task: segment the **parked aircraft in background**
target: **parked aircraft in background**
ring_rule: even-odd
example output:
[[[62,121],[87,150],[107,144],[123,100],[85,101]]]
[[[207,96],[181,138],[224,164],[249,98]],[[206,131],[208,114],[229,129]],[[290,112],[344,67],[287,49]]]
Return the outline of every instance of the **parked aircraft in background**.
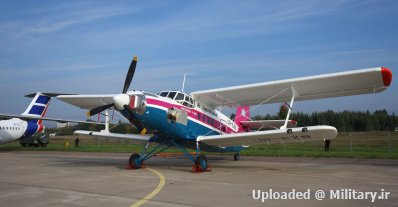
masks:
[[[118,111],[140,130],[142,134],[121,134],[111,133],[106,129],[100,132],[90,131],[75,131],[76,134],[122,139],[128,139],[138,142],[147,143],[141,154],[133,153],[129,160],[129,165],[133,168],[140,168],[143,162],[158,153],[172,146],[178,147],[193,163],[196,171],[206,171],[209,166],[205,155],[200,155],[200,151],[229,152],[235,152],[235,160],[239,160],[239,152],[253,145],[268,143],[284,143],[331,139],[336,137],[338,132],[334,126],[316,126],[298,127],[289,120],[294,101],[308,100],[382,92],[389,87],[392,77],[392,72],[387,68],[381,67],[283,80],[207,90],[194,92],[190,94],[175,90],[165,91],[155,94],[137,90],[127,91],[131,83],[138,59],[134,57],[127,74],[123,89],[120,94],[72,95],[60,95],[56,97],[60,100],[87,110],[90,117],[112,107]],[[285,120],[273,120],[251,121],[250,116],[250,106],[264,104],[290,102],[288,105],[289,109]],[[232,120],[220,112],[220,108],[226,108],[237,107],[236,117]],[[196,155],[191,155],[185,148],[196,149]],[[155,143],[156,147],[149,149],[150,143]],[[107,116],[107,124],[109,124],[109,117]]]
[[[28,137],[40,132],[44,131],[45,127],[42,123],[43,120],[62,122],[90,123],[99,124],[95,122],[75,121],[71,120],[48,118],[44,117],[48,108],[51,98],[51,97],[39,92],[28,97],[33,97],[33,99],[25,111],[25,112],[20,115],[14,115],[0,114],[0,119],[9,119],[7,120],[0,120],[0,144],[2,144],[14,141]],[[49,95],[54,95],[53,93]]]

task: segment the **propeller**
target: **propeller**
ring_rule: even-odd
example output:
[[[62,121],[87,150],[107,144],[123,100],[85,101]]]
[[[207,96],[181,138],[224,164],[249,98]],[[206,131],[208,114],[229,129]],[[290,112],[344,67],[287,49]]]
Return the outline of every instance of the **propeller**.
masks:
[[[95,109],[92,109],[86,113],[87,116],[91,116],[99,113],[115,105],[114,104],[114,103],[110,104],[104,105],[94,108]]]
[[[124,87],[122,92],[124,95],[127,91],[131,83],[135,72],[137,62],[137,58],[136,55],[133,59],[133,60],[130,65],[128,72],[126,76]]]
[[[121,94],[116,95],[113,99],[113,103],[100,106],[97,107],[92,109],[85,114],[88,116],[92,116],[101,112],[111,107],[115,106],[120,110],[125,109],[129,109],[127,110],[129,113],[133,113],[132,112],[128,106],[129,102],[129,97],[126,93],[133,79],[138,59],[135,55],[131,63],[127,74],[126,77],[123,89]]]

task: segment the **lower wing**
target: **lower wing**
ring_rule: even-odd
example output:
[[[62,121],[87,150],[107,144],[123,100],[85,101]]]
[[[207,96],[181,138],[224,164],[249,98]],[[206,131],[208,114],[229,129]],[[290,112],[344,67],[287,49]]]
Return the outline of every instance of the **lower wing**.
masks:
[[[153,136],[147,135],[129,134],[123,134],[113,133],[101,131],[102,132],[90,131],[78,130],[74,132],[75,134],[89,136],[100,138],[104,138],[123,139],[127,139],[136,142],[144,143],[150,141],[150,138]]]
[[[232,134],[228,134],[207,136],[199,136],[198,139],[199,142],[213,146],[223,147],[242,146],[246,146],[262,144],[271,143],[285,143],[298,142],[331,139],[335,138],[338,134],[337,129],[331,126],[311,126],[309,127],[301,127],[285,129],[279,129],[264,131],[249,132]]]

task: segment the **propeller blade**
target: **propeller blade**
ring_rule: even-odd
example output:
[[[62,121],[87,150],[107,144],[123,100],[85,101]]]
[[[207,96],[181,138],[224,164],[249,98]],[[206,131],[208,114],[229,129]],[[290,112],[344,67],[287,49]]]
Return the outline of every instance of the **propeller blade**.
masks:
[[[126,109],[130,114],[131,115],[135,114],[134,113],[128,105],[124,105],[124,109]]]
[[[104,105],[94,108],[95,109],[92,109],[86,113],[87,116],[91,116],[99,113],[115,105],[114,104],[114,103],[110,104]]]
[[[126,76],[124,87],[122,93],[126,93],[132,81],[134,75],[137,62],[137,58],[135,55],[134,57],[129,68],[128,72]]]
[[[134,123],[130,123],[132,124],[139,130],[141,130],[145,127],[141,125],[143,124],[140,124],[140,122],[136,122]],[[124,105],[124,110],[125,108],[132,117],[134,115],[134,111],[127,105]]]

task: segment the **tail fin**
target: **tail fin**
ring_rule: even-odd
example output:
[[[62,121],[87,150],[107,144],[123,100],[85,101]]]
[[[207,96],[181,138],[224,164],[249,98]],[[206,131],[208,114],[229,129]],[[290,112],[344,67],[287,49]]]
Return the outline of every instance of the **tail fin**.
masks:
[[[32,101],[27,108],[23,114],[22,112],[22,115],[36,117],[44,117],[49,105],[51,98],[50,96],[47,96],[39,92],[37,92]],[[41,124],[42,120],[38,120],[37,123],[40,124]]]
[[[239,131],[237,132],[242,132],[247,131],[247,128],[242,125],[241,122],[244,121],[249,121],[250,119],[250,111],[249,106],[238,106],[236,112],[236,113],[234,121],[236,125],[237,124],[239,128]]]

